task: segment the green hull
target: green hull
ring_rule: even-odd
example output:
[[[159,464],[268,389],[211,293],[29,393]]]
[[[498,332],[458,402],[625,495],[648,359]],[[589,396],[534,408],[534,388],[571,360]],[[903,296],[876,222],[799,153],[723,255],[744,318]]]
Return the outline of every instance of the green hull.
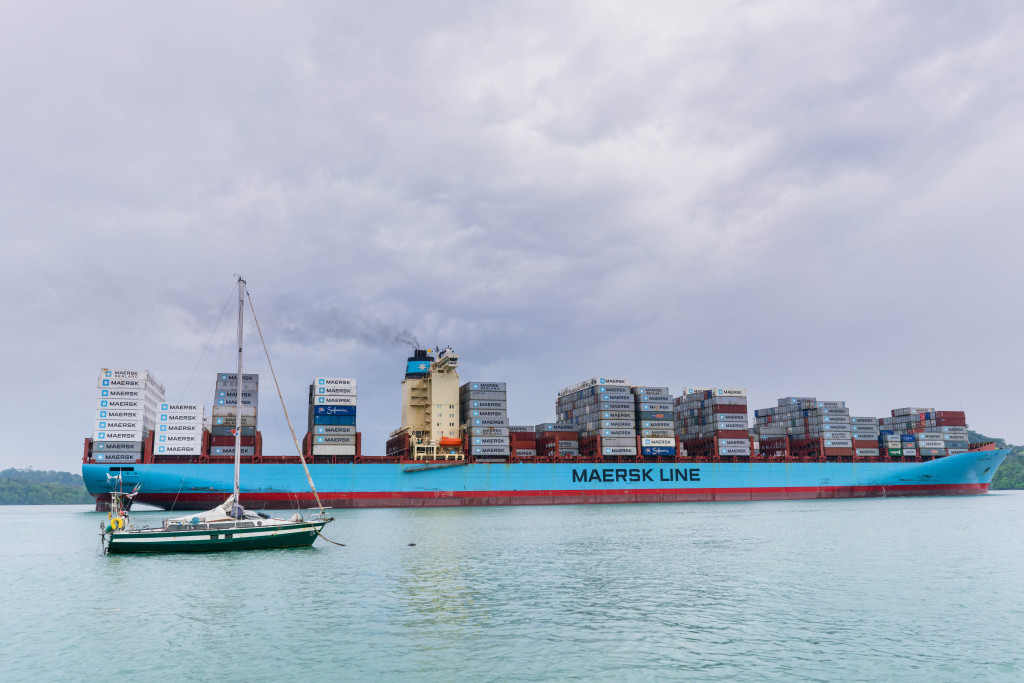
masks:
[[[177,531],[122,531],[112,533],[106,551],[112,554],[145,553],[212,552],[311,546],[326,523],[318,521],[283,525],[279,527]]]

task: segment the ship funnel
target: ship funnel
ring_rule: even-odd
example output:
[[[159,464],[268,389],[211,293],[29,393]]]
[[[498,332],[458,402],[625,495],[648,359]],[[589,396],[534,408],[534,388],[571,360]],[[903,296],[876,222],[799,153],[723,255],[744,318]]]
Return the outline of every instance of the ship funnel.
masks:
[[[434,361],[434,357],[429,355],[426,350],[416,349],[413,356],[408,357],[405,379],[420,379],[430,377],[430,372],[431,362]]]

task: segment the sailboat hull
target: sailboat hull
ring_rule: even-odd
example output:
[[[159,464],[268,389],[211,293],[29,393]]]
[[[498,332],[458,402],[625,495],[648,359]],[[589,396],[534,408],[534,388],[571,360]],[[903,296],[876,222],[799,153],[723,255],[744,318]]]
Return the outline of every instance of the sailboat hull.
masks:
[[[265,549],[311,546],[326,522],[305,522],[271,527],[210,529],[179,531],[125,531],[112,533],[106,551],[111,554],[144,553],[210,552]]]

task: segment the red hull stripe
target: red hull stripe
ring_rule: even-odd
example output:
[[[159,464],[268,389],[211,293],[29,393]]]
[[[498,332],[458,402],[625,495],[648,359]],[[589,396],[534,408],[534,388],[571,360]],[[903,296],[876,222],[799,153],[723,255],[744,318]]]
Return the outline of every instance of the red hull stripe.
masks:
[[[980,483],[887,486],[730,488],[644,489],[563,490],[435,492],[321,492],[320,497],[324,504],[336,507],[404,507],[596,503],[689,502],[812,499],[839,499],[843,498],[981,494],[988,492],[988,484]],[[139,501],[165,507],[176,504],[222,502],[226,492],[141,493],[137,496]],[[247,494],[243,492],[241,501],[248,506],[271,506],[276,503],[315,503],[312,493],[261,492]]]

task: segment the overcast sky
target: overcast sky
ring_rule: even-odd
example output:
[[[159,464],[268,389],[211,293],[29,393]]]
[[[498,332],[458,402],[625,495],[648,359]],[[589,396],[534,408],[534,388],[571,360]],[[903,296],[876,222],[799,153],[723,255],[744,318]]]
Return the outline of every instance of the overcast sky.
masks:
[[[511,422],[524,425],[552,420],[557,389],[596,375],[623,376],[638,384],[746,387],[754,409],[791,394],[846,400],[856,415],[881,415],[906,404],[966,411],[972,428],[1022,444],[1022,284],[1024,193],[1024,9],[1014,2],[537,2],[376,2],[368,3],[4,3],[0,34],[0,248],[3,465],[76,471],[93,424],[99,367],[148,368],[166,384],[170,398],[211,403],[215,372],[232,367],[230,324],[216,324],[240,272],[249,284],[293,421],[304,432],[306,388],[314,376],[355,376],[365,453],[381,454],[388,433],[399,426],[399,390],[410,336],[429,346],[451,344],[460,354],[462,379],[508,381]],[[262,374],[260,424],[268,453],[294,452],[263,361],[252,353],[247,368]]]

